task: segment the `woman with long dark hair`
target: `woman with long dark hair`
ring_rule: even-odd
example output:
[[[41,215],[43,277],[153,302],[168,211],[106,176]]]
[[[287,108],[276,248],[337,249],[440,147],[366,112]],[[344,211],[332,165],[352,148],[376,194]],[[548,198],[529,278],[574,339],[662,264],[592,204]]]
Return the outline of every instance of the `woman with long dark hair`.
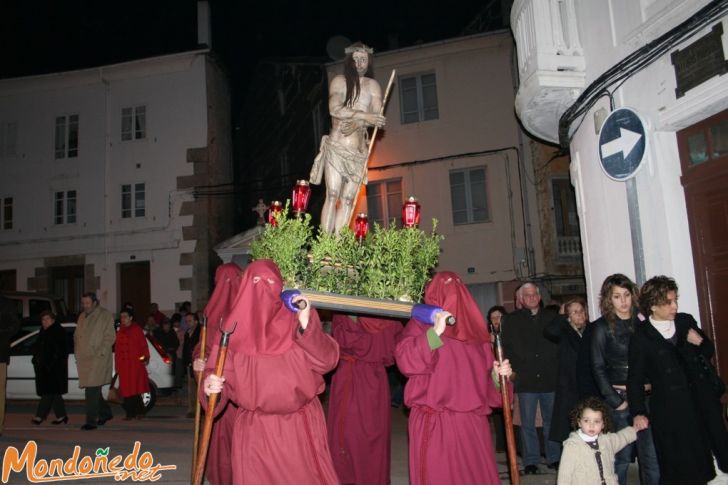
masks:
[[[32,420],[33,424],[39,425],[46,419],[52,408],[57,418],[51,423],[56,425],[69,422],[62,395],[68,392],[68,353],[66,336],[62,326],[56,321],[56,317],[51,311],[44,311],[40,314],[41,320],[41,328],[33,350],[33,365],[35,373],[36,392],[41,398],[35,416]]]
[[[612,408],[616,432],[632,424],[626,389],[629,364],[628,353],[631,338],[636,328],[641,324],[637,307],[638,289],[635,283],[625,275],[617,273],[607,277],[602,284],[599,303],[602,316],[594,322],[591,345],[592,369],[596,384],[605,402]],[[646,429],[638,433],[637,452],[642,485],[657,485],[659,481],[659,469],[650,430]],[[615,469],[620,485],[626,485],[628,468],[634,453],[634,443],[622,449],[616,456]],[[643,387],[649,383],[643,382]]]

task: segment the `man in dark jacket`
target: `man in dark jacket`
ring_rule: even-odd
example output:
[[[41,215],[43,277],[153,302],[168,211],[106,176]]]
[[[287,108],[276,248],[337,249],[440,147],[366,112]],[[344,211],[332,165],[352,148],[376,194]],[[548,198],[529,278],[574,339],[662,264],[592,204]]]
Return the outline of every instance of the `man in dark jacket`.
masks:
[[[14,303],[0,294],[0,436],[4,428],[7,369],[9,362],[10,347],[11,339],[20,329],[20,322],[18,316],[16,307]]]
[[[518,289],[517,296],[522,308],[506,316],[502,326],[502,336],[504,351],[516,370],[514,381],[516,395],[518,396],[521,422],[521,436],[524,470],[525,474],[537,474],[540,460],[540,446],[535,424],[536,411],[539,406],[543,420],[543,435],[547,438],[550,432],[551,418],[558,378],[558,345],[544,337],[544,329],[559,314],[552,310],[541,309],[541,299],[538,287],[532,283],[526,283]],[[546,463],[553,469],[557,469],[560,456],[560,444],[546,439],[545,444]]]

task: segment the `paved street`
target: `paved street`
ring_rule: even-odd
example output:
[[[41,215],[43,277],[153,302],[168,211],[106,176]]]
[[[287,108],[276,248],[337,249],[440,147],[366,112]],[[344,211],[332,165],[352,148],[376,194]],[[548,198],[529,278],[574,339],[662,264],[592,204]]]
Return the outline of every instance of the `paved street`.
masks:
[[[37,404],[33,401],[9,401],[5,430],[0,439],[0,449],[4,450],[11,445],[21,450],[30,439],[38,443],[38,458],[52,459],[59,458],[68,459],[72,454],[74,445],[82,446],[80,456],[94,456],[97,449],[109,447],[109,457],[121,454],[125,457],[132,451],[134,441],[141,441],[141,453],[148,451],[153,454],[155,464],[174,465],[178,468],[173,471],[160,471],[161,478],[157,483],[172,484],[188,484],[191,471],[191,451],[193,431],[193,420],[185,418],[186,409],[183,403],[179,405],[175,397],[164,397],[159,399],[157,405],[145,420],[122,421],[123,411],[118,405],[112,405],[116,417],[98,430],[82,432],[79,428],[83,421],[83,407],[81,402],[67,402],[71,422],[67,425],[53,426],[47,422],[37,427],[29,422]],[[392,462],[392,485],[407,485],[407,438],[406,434],[407,420],[402,409],[393,409]],[[556,475],[543,467],[543,475],[521,477],[521,483],[525,485],[554,485]],[[503,484],[509,484],[505,454],[500,453],[497,458]],[[120,483],[111,478],[95,478],[91,480],[81,480],[61,483]],[[13,473],[8,483],[15,484],[29,483],[24,475]],[[633,466],[630,483],[638,483]]]

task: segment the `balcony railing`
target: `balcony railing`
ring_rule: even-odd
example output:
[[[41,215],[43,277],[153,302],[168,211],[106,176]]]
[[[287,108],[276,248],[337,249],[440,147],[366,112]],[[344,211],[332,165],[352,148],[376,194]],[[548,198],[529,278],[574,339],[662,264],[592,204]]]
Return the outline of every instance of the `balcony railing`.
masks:
[[[582,252],[580,238],[579,236],[557,236],[557,254],[559,258],[578,258],[582,256]]]

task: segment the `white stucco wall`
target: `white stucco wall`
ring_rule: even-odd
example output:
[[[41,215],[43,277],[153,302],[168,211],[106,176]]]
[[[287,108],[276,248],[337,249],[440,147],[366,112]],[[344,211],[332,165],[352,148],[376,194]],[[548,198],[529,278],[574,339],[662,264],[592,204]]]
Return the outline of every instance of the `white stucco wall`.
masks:
[[[646,278],[664,273],[675,278],[680,286],[680,309],[699,317],[697,293],[684,192],[680,182],[681,168],[676,139],[676,131],[726,108],[728,101],[728,76],[716,77],[691,90],[680,101],[675,98],[675,75],[668,52],[642,71],[629,78],[614,95],[615,107],[629,107],[637,111],[646,122],[648,133],[648,152],[636,177]],[[571,143],[572,164],[571,168],[572,180],[577,190],[587,284],[590,297],[590,314],[598,315],[597,295],[604,277],[615,272],[623,272],[635,278],[625,182],[612,182],[600,169],[593,114],[598,108],[609,107],[605,98],[589,111]],[[668,31],[708,2],[676,2],[661,11],[658,7],[666,2],[635,2],[627,0],[614,0],[609,2],[579,2],[577,10],[579,30],[584,48],[588,84],[625,56],[660,34]],[[708,32],[715,22],[675,48],[682,48]]]
[[[85,255],[87,264],[95,264],[96,276],[100,277],[102,302],[113,311],[117,306],[118,262],[150,261],[151,299],[158,302],[161,309],[173,309],[176,302],[190,299],[190,291],[179,291],[179,278],[192,277],[192,266],[180,266],[180,254],[193,251],[195,243],[182,241],[182,227],[191,224],[192,216],[178,216],[180,204],[191,196],[176,189],[178,176],[193,175],[193,165],[187,162],[187,149],[207,146],[207,119],[205,51],[166,56],[93,69],[0,81],[0,119],[18,122],[17,157],[0,162],[0,196],[14,198],[14,222],[12,230],[0,230],[0,269],[17,269],[17,289],[23,290],[36,267],[43,266],[43,258],[51,256]],[[77,158],[54,159],[54,129],[56,116],[79,114],[79,154]],[[146,105],[146,139],[121,142],[121,108]],[[125,219],[121,218],[121,184],[145,183],[146,217]],[[77,189],[77,220],[75,224],[54,225],[54,192]]]

